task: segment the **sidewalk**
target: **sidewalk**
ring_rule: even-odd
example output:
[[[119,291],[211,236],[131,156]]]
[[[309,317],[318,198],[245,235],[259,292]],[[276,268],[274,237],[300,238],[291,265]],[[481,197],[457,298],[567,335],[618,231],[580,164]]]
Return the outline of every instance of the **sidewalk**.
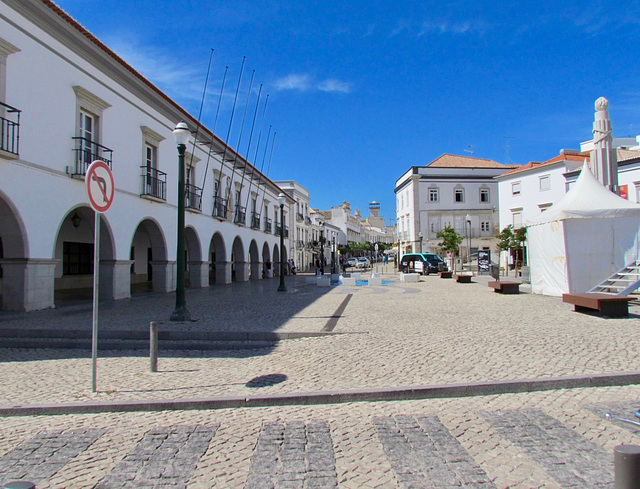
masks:
[[[201,332],[320,332],[331,321],[335,335],[279,341],[261,349],[200,351],[160,351],[159,372],[151,374],[146,353],[122,351],[98,358],[98,393],[92,394],[90,351],[14,349],[0,350],[0,402],[2,406],[81,403],[116,403],[266,396],[302,398],[309,393],[345,391],[377,392],[418,387],[522,381],[524,387],[529,380],[637,373],[640,339],[636,333],[640,313],[634,305],[629,319],[608,319],[576,313],[558,299],[527,294],[504,296],[493,292],[482,276],[469,285],[429,275],[416,284],[400,283],[397,275],[382,276],[390,285],[322,288],[306,284],[306,276],[287,277],[288,293],[276,293],[276,279],[187,292],[187,304],[197,323],[167,326]],[[469,474],[481,470],[486,476],[475,481],[483,487],[567,487],[566,475],[532,448],[548,450],[551,442],[570,462],[573,448],[564,446],[571,434],[590,442],[588,452],[604,460],[596,478],[604,484],[611,479],[613,446],[638,439],[635,433],[601,418],[604,411],[615,408],[622,414],[633,416],[640,389],[634,385],[460,397],[462,390],[440,399],[221,409],[4,418],[0,455],[37,435],[43,429],[101,429],[106,431],[88,448],[45,481],[43,487],[91,487],[107,476],[152,428],[191,425],[218,426],[188,479],[192,487],[241,487],[251,481],[261,434],[270,422],[282,422],[285,429],[292,421],[301,421],[307,431],[319,429],[315,421],[327,421],[336,474],[323,482],[344,487],[397,487],[405,473],[394,456],[395,449],[416,450],[399,442],[419,435],[463,450]],[[100,330],[148,330],[149,321],[168,317],[174,307],[172,295],[150,295],[101,306]],[[0,328],[91,328],[91,311],[89,303],[31,314],[0,313]],[[555,428],[555,435],[522,442],[523,432],[509,427],[512,423]],[[426,469],[419,463],[408,471],[417,476]],[[567,465],[567,473],[578,474],[582,469]],[[387,438],[389,431],[406,434]]]

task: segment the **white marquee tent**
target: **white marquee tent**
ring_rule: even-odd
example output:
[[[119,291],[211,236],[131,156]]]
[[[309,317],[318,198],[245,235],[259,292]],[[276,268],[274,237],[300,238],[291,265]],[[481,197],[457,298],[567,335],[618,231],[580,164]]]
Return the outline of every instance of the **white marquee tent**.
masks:
[[[638,260],[640,255],[640,205],[624,199],[611,192],[596,180],[585,162],[580,175],[573,187],[555,204],[546,211],[527,222],[527,229],[532,292],[547,295],[560,296],[564,293],[584,293],[625,266]]]

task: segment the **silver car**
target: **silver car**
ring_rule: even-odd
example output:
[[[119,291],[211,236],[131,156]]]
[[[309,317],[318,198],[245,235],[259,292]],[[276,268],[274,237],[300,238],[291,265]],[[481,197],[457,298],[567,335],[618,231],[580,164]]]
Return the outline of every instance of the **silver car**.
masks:
[[[365,257],[358,257],[355,266],[357,268],[366,268],[370,267],[370,263],[368,259]]]

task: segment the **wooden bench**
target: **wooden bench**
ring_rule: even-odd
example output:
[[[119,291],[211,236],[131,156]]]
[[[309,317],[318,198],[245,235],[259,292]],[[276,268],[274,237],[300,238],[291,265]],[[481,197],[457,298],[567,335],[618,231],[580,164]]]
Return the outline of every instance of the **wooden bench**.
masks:
[[[609,317],[626,317],[629,315],[628,308],[629,301],[633,300],[633,297],[616,296],[602,293],[578,293],[576,294],[563,294],[562,301],[566,303],[574,304],[574,310],[577,312],[589,312],[598,311],[601,315]]]
[[[452,271],[443,271],[439,272],[440,276],[440,278],[452,278]]]
[[[494,288],[494,292],[505,294],[519,294],[519,287],[521,282],[512,281],[506,280],[501,281],[489,281],[488,286]]]
[[[455,275],[456,282],[461,283],[471,283],[471,281],[472,275],[467,274],[464,274],[460,275]]]

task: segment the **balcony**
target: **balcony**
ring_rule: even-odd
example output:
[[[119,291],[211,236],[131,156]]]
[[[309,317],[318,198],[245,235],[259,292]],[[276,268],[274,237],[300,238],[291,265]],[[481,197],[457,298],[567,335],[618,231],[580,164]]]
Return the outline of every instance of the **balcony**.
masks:
[[[234,223],[237,224],[245,225],[246,223],[246,208],[242,206],[236,204],[235,208],[234,219]]]
[[[267,233],[271,233],[272,231],[272,220],[266,217],[264,219],[264,232]]]
[[[304,222],[304,216],[303,214],[298,212],[297,214],[296,212],[296,221],[299,222]]]
[[[289,230],[287,226],[285,226],[284,229],[284,238],[288,238],[289,236]]]
[[[190,184],[185,184],[185,208],[192,210],[201,211],[202,207],[202,188],[200,188]]]
[[[312,222],[311,218],[307,216],[306,218],[305,216],[305,222],[307,225],[311,225],[312,223]]]
[[[19,137],[20,117],[21,111],[4,103],[0,102],[0,121],[1,125],[0,130],[0,151],[12,154],[13,155],[18,156],[19,152]],[[7,118],[11,113],[11,119]]]
[[[282,231],[282,227],[277,223],[276,222],[274,232],[275,236],[280,236]]]
[[[83,137],[74,137],[72,138],[75,142],[75,147],[74,151],[75,155],[75,161],[74,166],[67,171],[73,176],[78,175],[86,175],[87,167],[94,161],[98,160],[103,161],[112,169],[112,158],[113,150],[99,144]]]
[[[260,227],[260,214],[256,213],[257,212],[252,212],[251,221],[251,229],[256,229],[257,231]]]
[[[145,165],[141,166],[142,172],[143,187],[142,188],[142,196],[150,197],[159,200],[166,201],[166,173]]]
[[[221,219],[226,219],[227,199],[223,199],[222,197],[216,196],[213,202],[213,211],[212,216]]]

